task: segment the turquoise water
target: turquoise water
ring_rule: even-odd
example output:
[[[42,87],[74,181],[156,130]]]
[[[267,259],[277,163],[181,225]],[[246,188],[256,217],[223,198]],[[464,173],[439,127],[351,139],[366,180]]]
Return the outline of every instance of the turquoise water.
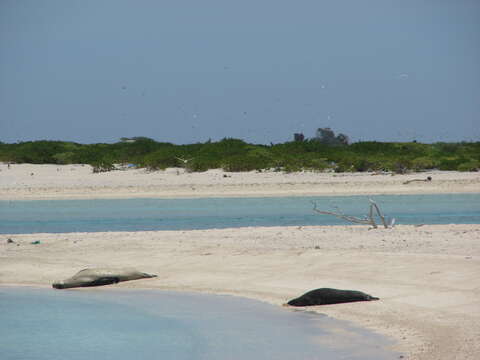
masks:
[[[202,360],[270,359],[281,360],[286,359],[373,360],[396,359],[398,355],[384,349],[389,344],[384,338],[327,317],[305,312],[289,311],[256,301],[226,296],[218,296],[152,291],[128,291],[85,289],[73,291],[25,288],[0,288],[0,360],[64,360],[99,359],[106,360],[149,359]],[[331,333],[328,329],[341,327],[341,335]]]
[[[225,198],[191,199],[119,199],[97,200],[51,200],[29,201],[0,201],[0,233],[28,233],[47,232],[51,233],[70,232],[122,231],[199,229],[258,226],[319,225],[335,225],[348,223],[335,217],[315,214],[312,210],[312,200],[317,203],[320,210],[335,210],[335,205],[348,215],[363,216],[368,212],[368,196],[342,196],[335,197]],[[372,197],[380,206],[385,215],[396,218],[396,224],[419,224],[480,223],[480,193],[473,194],[401,195],[381,195]]]

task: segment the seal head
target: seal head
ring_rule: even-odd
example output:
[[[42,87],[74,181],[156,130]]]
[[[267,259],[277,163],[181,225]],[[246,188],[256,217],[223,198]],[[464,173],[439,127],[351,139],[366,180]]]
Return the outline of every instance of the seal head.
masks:
[[[63,289],[65,288],[65,284],[64,281],[57,281],[52,284],[53,289],[54,288],[59,289]]]

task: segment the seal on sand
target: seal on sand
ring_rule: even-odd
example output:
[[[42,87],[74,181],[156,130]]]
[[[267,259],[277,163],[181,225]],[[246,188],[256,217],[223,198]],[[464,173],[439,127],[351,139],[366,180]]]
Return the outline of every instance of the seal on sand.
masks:
[[[306,306],[323,305],[341,303],[362,301],[366,301],[379,300],[379,298],[369,295],[359,291],[349,290],[343,290],[327,288],[320,288],[308,292],[297,298],[291,300],[286,304],[293,306]]]
[[[92,269],[85,269],[80,271],[73,276],[63,281],[53,282],[52,287],[58,289],[62,289],[78,287],[86,287],[113,284],[123,281],[133,280],[156,277],[158,275],[152,275],[129,268],[121,268],[117,269],[111,268],[96,268]]]

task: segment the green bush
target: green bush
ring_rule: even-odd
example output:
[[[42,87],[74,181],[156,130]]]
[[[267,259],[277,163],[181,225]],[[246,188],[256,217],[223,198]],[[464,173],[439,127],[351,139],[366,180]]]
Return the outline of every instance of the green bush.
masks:
[[[381,170],[382,168],[381,162],[377,161],[367,158],[358,158],[352,161],[352,165],[354,170],[360,172],[374,171]]]
[[[462,146],[461,143],[445,143],[441,142],[433,145],[436,150],[441,153],[447,154],[453,154],[459,151],[460,147]]]
[[[457,170],[460,171],[479,171],[480,169],[480,161],[476,160],[471,160],[458,165]]]
[[[303,164],[303,168],[309,170],[320,171],[324,171],[332,167],[326,159],[322,158],[310,158]]]
[[[339,162],[334,169],[335,172],[338,173],[351,172],[355,171],[354,165],[352,163],[348,162]]]
[[[54,159],[56,164],[70,164],[74,163],[75,156],[74,152],[61,152],[63,153],[58,153],[53,155],[52,158]]]
[[[439,163],[433,159],[423,156],[425,157],[419,157],[412,160],[411,163],[412,168],[417,171],[422,170],[432,169],[436,167]]]
[[[467,162],[468,160],[463,158],[455,157],[444,157],[439,160],[438,169],[441,170],[448,170],[450,171],[457,170],[460,165]]]
[[[258,154],[253,153],[246,156],[236,155],[237,156],[232,156],[226,159],[222,166],[223,170],[230,172],[241,172],[246,171],[259,170],[267,168],[269,163],[269,159],[265,157]]]
[[[190,160],[186,166],[187,171],[192,172],[202,172],[206,171],[210,169],[217,169],[222,167],[220,161],[215,159],[210,159],[207,157],[197,157]]]
[[[287,162],[283,168],[283,171],[287,173],[299,172],[303,170],[304,169],[299,163],[293,162]]]
[[[418,171],[429,169],[473,171],[478,168],[477,164],[480,160],[480,142],[472,143],[440,143],[436,144],[361,142],[343,146],[329,146],[313,140],[289,142],[267,146],[250,144],[238,139],[226,138],[220,141],[181,145],[176,145],[142,137],[135,137],[128,141],[118,142],[114,144],[79,144],[71,142],[53,141],[34,141],[10,144],[0,143],[0,160],[6,162],[43,164],[48,163],[61,164],[76,163],[97,165],[98,170],[109,169],[111,164],[126,164],[131,163],[154,170],[169,167],[183,166],[189,171],[204,171],[214,168],[223,168],[228,171],[246,171],[275,168],[279,171],[323,170],[331,168],[338,172],[351,171],[387,170],[401,173],[411,170]],[[186,164],[177,158],[192,159]]]
[[[386,159],[380,163],[380,170],[389,171],[390,171],[397,174],[404,174],[408,172],[408,171],[412,169],[412,165],[410,161],[407,159],[397,159],[393,158],[395,159]]]
[[[176,152],[173,147],[169,148],[165,148],[154,152],[147,155],[140,161],[140,165],[145,167],[149,170],[163,170],[169,167],[177,167],[181,166],[180,162],[177,158]]]
[[[107,160],[99,160],[101,161],[96,161],[91,163],[93,173],[107,172],[115,169],[115,167],[112,163]]]

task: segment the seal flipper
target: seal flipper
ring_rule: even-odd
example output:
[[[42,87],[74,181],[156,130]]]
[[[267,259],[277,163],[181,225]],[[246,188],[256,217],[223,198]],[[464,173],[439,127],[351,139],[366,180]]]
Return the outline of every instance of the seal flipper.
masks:
[[[152,278],[157,277],[157,275],[145,273],[143,273],[141,274],[145,277],[143,278]]]
[[[121,280],[117,277],[101,277],[99,278],[83,285],[84,287],[97,286],[107,285],[111,284],[115,284],[119,282]]]

